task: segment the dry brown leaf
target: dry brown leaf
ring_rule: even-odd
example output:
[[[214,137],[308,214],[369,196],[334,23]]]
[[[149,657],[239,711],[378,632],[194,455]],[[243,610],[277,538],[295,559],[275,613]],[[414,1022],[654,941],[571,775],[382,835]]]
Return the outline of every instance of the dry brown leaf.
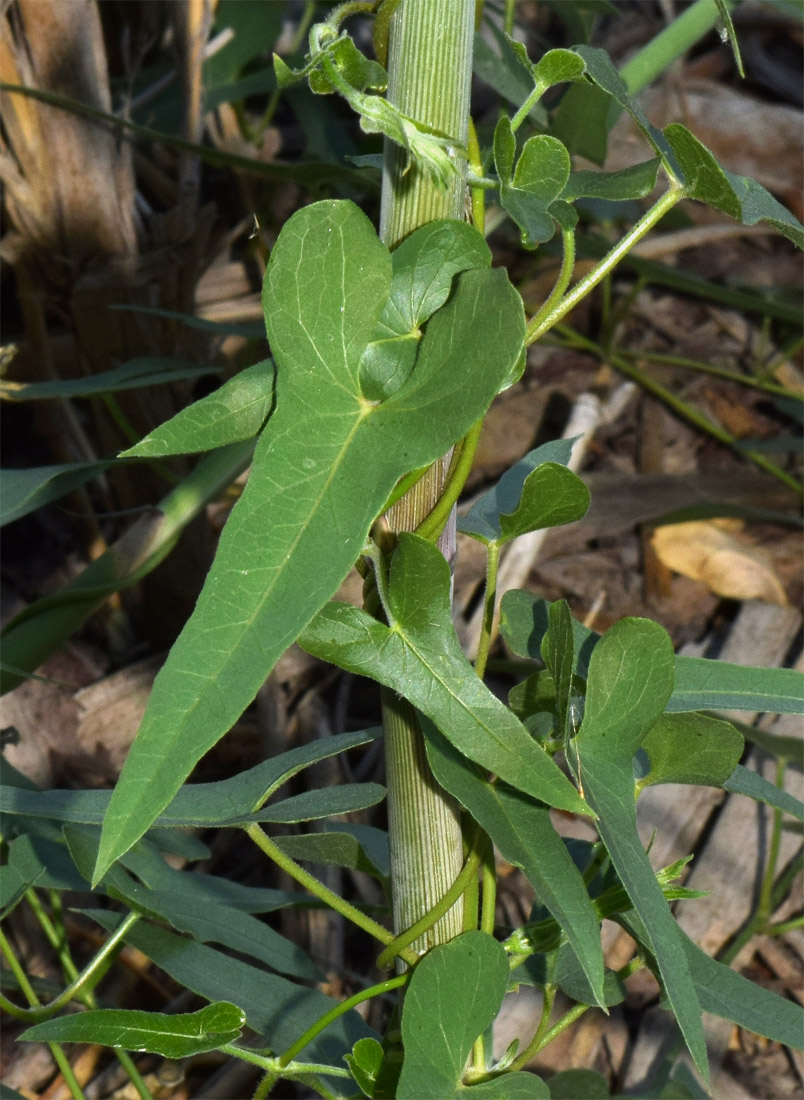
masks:
[[[701,581],[715,594],[735,599],[759,599],[782,606],[788,604],[784,589],[775,573],[767,555],[741,531],[739,521],[714,520],[688,522],[660,527],[654,533],[651,540],[654,549],[661,561],[672,570],[690,578]]]

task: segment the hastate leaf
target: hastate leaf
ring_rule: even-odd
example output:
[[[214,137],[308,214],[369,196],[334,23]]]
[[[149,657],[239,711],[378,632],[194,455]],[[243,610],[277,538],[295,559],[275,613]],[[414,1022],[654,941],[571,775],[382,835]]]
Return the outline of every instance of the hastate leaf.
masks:
[[[363,395],[371,400],[381,400],[396,392],[409,376],[414,364],[421,334],[420,327],[447,300],[456,275],[466,270],[490,267],[491,253],[484,239],[466,222],[455,220],[440,220],[429,223],[403,241],[392,254],[392,276],[389,296],[372,340],[361,358],[360,379]]]
[[[489,935],[478,931],[468,931],[446,944],[434,947],[417,965],[406,991],[401,1024],[405,1057],[396,1095],[401,1100],[450,1100],[457,1095],[472,1044],[495,1019],[507,987],[509,967],[503,947]]]
[[[662,713],[673,688],[674,657],[669,637],[658,624],[642,619],[625,619],[614,625],[596,645],[590,658],[585,711],[580,731],[572,743],[576,754],[567,754],[588,801],[598,815],[597,827],[615,868],[644,924],[666,989],[668,999],[699,1073],[708,1076],[706,1046],[701,1020],[701,1012],[687,962],[679,948],[678,928],[637,833],[632,758],[643,739]]]
[[[428,321],[411,377],[394,395],[378,404],[365,399],[359,386],[360,363],[389,295],[391,259],[364,214],[350,202],[326,201],[300,209],[283,228],[269,263],[263,295],[268,332],[276,367],[276,408],[257,445],[250,478],[222,533],[218,552],[197,606],[156,680],[143,722],[110,803],[99,853],[98,876],[136,841],[171,799],[198,759],[228,730],[254,695],[277,659],[332,594],[359,555],[369,528],[400,476],[441,456],[483,413],[517,361],[525,339],[522,301],[502,270],[471,270],[460,276],[449,302]]]
[[[391,561],[387,605],[392,625],[387,626],[351,605],[332,603],[323,608],[298,640],[307,651],[355,673],[371,677],[398,692],[426,715],[461,753],[516,787],[549,805],[581,813],[589,811],[571,783],[516,718],[477,677],[461,649],[452,626],[449,601],[449,566],[437,548],[418,535],[402,534]]]
[[[767,222],[790,240],[800,249],[804,249],[804,228],[795,216],[773,197],[762,185],[751,179],[733,174],[722,168],[712,153],[680,123],[673,123],[665,128],[664,135],[671,146],[685,177],[685,193],[688,197],[702,201],[720,210],[746,225],[753,225],[761,221]]]
[[[527,532],[574,522],[582,517],[588,507],[589,493],[582,481],[567,468],[573,441],[557,440],[532,450],[514,466],[504,473],[496,485],[478,499],[467,514],[458,520],[459,530],[486,543],[496,542],[501,545],[509,540]]]

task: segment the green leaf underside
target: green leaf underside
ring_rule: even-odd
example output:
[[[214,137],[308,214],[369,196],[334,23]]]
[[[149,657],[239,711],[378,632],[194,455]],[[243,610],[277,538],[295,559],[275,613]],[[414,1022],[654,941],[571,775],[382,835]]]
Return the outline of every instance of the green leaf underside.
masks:
[[[728,722],[698,713],[682,713],[662,715],[642,741],[642,748],[647,754],[650,764],[649,772],[641,782],[644,786],[667,783],[679,783],[721,787],[732,774],[740,759],[744,745],[743,736]]]
[[[669,637],[659,625],[648,620],[625,619],[614,625],[599,641],[590,659],[584,720],[575,741],[577,757],[570,761],[580,776],[587,799],[598,815],[597,828],[622,882],[645,925],[672,1009],[699,1072],[706,1078],[709,1071],[699,1005],[685,956],[678,949],[678,928],[637,833],[632,759],[642,740],[661,715],[673,688],[673,652]]]
[[[661,160],[657,157],[621,170],[609,173],[586,170],[573,171],[560,197],[565,201],[572,202],[580,198],[593,198],[614,201],[631,200],[641,198],[650,193],[655,186]]]
[[[305,767],[336,754],[369,742],[376,737],[378,731],[363,731],[336,735],[292,749],[230,779],[182,787],[164,810],[153,820],[153,825],[168,828],[236,826],[254,821],[277,820],[276,814],[282,815],[282,801],[263,806],[266,798]],[[113,792],[99,790],[72,791],[68,790],[33,791],[8,785],[0,787],[0,805],[3,813],[51,819],[55,821],[102,825]]]
[[[159,357],[142,357],[128,361],[115,369],[80,378],[32,383],[14,383],[7,380],[0,381],[0,396],[11,401],[41,400],[57,398],[80,398],[154,385],[193,379],[219,372],[219,367]]]
[[[294,859],[322,864],[328,866],[339,866],[361,871],[382,879],[388,877],[390,870],[387,834],[367,826],[345,826],[333,826],[330,831],[311,833],[298,836],[279,836],[274,838],[277,846]]]
[[[451,1100],[458,1097],[514,1097],[532,1100],[547,1100],[549,1093],[543,1081],[533,1075],[516,1073],[474,1086],[461,1086],[461,1080],[473,1042],[495,1019],[506,991],[509,971],[507,957],[501,945],[490,936],[478,931],[468,931],[447,944],[434,947],[417,967],[406,990],[401,1025],[405,1056],[396,1094],[399,1100]]]
[[[0,509],[0,526],[4,526],[33,512],[47,504],[60,499],[106,470],[113,460],[96,462],[84,462],[19,469],[7,468],[3,469],[3,491]]]
[[[576,664],[574,637],[572,631],[572,620],[567,602],[562,600],[551,604],[549,611],[549,629],[542,642],[542,657],[551,675],[555,691],[555,705],[558,724],[557,731],[565,745],[570,734],[571,712],[571,696]]]
[[[704,658],[677,656],[675,660],[675,686],[665,708],[669,713],[711,709],[756,711],[799,714],[804,712],[804,675],[793,669],[761,669]],[[540,660],[542,639],[548,627],[548,602],[521,589],[505,593],[501,602],[501,631],[507,643],[518,656]],[[578,675],[586,676],[591,655],[601,636],[573,619],[573,631],[578,659]]]
[[[449,601],[449,566],[437,548],[418,535],[402,534],[391,561],[387,610],[394,620],[390,628],[353,606],[334,602],[324,607],[298,639],[308,652],[358,674],[370,676],[399,693],[425,714],[462,753],[515,787],[548,804],[575,812],[588,813],[587,807],[567,778],[515,717],[478,678],[460,648],[452,626]]]
[[[172,1015],[135,1010],[99,1009],[50,1020],[27,1029],[20,1037],[23,1041],[95,1043],[129,1051],[155,1053],[171,1059],[177,1059],[213,1050],[238,1038],[245,1020],[245,1014],[235,1005],[228,1002],[215,1002],[193,1013]]]
[[[152,890],[139,884],[121,866],[113,866],[102,879],[102,886],[110,896],[125,903],[130,908],[168,922],[176,931],[189,934],[202,943],[212,942],[232,949],[257,960],[286,975],[312,981],[321,981],[322,975],[303,950],[270,927],[248,913],[230,910],[227,906],[208,901],[201,907],[195,898],[178,896],[175,891]],[[83,876],[89,881],[97,853],[98,831],[67,825],[63,831],[74,861]]]
[[[271,411],[274,395],[274,371],[272,361],[266,360],[242,371],[226,382],[217,390],[184,409],[150,433],[134,446],[122,452],[119,457],[156,457],[213,450],[218,447],[252,438],[260,431]]]
[[[559,924],[573,948],[593,991],[593,1003],[603,1004],[603,960],[600,941],[599,923],[582,878],[551,822],[548,809],[502,783],[490,784],[474,765],[464,759],[429,722],[422,720],[428,758],[436,780],[463,805],[488,834],[505,859],[522,870],[536,891],[539,898]]]
[[[245,1013],[248,1026],[264,1037],[273,1049],[285,1049],[323,1015],[335,1006],[335,1001],[316,990],[307,988],[278,975],[262,970],[170,931],[140,922],[125,935],[125,942],[141,951],[182,986],[213,1002],[230,998],[236,990],[236,1003]],[[348,1011],[318,1035],[305,1049],[305,1057],[337,1064],[356,1041],[375,1034],[355,1011]],[[84,910],[86,914],[111,932],[119,922],[118,915],[106,910]]]
[[[276,371],[276,408],[256,447],[250,479],[222,534],[216,558],[194,612],[156,680],[146,714],[109,806],[99,857],[99,875],[143,833],[170,800],[198,759],[226,732],[248,704],[276,660],[333,593],[358,556],[370,526],[400,476],[442,455],[481,415],[516,362],[525,336],[521,300],[502,270],[472,270],[461,276],[449,303],[432,317],[419,347],[416,368],[407,383],[383,404],[373,405],[360,397],[359,364],[389,293],[392,261],[367,219],[352,203],[327,201],[302,208],[287,222],[273,251],[262,296]]]
[[[458,523],[459,530],[482,541],[503,543],[526,532],[569,523],[581,518],[589,504],[589,493],[582,481],[566,467],[572,448],[572,441],[558,440],[535,449],[502,475],[496,485],[481,497]]]

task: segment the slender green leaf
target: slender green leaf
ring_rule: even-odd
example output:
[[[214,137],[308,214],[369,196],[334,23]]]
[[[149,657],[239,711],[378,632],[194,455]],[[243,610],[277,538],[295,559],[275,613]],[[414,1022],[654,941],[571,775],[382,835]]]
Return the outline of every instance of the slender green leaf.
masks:
[[[197,378],[219,372],[219,367],[182,361],[164,357],[142,357],[131,360],[112,370],[76,378],[33,383],[19,383],[4,379],[0,383],[0,398],[12,401],[40,400],[56,398],[81,398]]]
[[[95,1043],[124,1050],[154,1053],[174,1060],[214,1050],[239,1038],[246,1016],[240,1008],[228,1002],[215,1002],[193,1013],[172,1015],[135,1010],[97,1009],[50,1020],[27,1029],[20,1037],[21,1041]]]
[[[555,831],[546,808],[502,783],[490,784],[477,768],[462,757],[430,723],[423,721],[422,725],[430,764],[437,781],[461,803],[488,834],[505,859],[522,870],[572,946],[594,993],[592,1003],[603,1004],[603,960],[600,942],[599,923],[580,873],[570,857],[563,841]]]
[[[490,770],[510,784],[553,806],[584,813],[589,811],[569,781],[513,715],[474,674],[459,645],[452,626],[449,597],[450,585],[449,566],[437,548],[418,535],[402,534],[391,560],[386,608],[392,625],[388,627],[352,605],[328,603],[299,638],[301,646],[311,653],[353,672],[371,677],[392,688],[420,709],[464,755]]]
[[[804,1011],[799,1004],[765,988],[710,957],[679,928],[681,944],[690,968],[702,1010],[732,1021],[752,1032],[796,1049],[804,1048]]]
[[[640,779],[639,787],[667,783],[679,783],[714,786],[720,787],[731,775],[739,761],[744,747],[743,738],[731,723],[698,713],[664,714],[649,731],[642,743],[642,748],[649,760],[649,771]]]
[[[264,340],[264,326],[258,322],[214,321],[178,311],[138,305],[117,304],[110,307],[113,311],[128,312],[178,321],[189,328],[219,336],[238,336],[252,340]]]
[[[232,726],[278,658],[337,588],[360,552],[370,526],[401,475],[438,457],[477,420],[517,361],[525,337],[521,300],[502,270],[472,270],[460,276],[449,302],[429,320],[411,379],[385,402],[373,405],[359,393],[359,365],[389,294],[392,261],[364,214],[349,202],[323,202],[300,209],[285,226],[270,258],[263,298],[271,346],[277,367],[275,411],[258,444],[249,481],[222,534],[216,558],[194,612],[156,680],[146,714],[109,806],[99,857],[99,874],[135,842],[171,799],[198,759]]]
[[[371,807],[382,801],[385,795],[385,788],[375,783],[361,783],[357,784],[342,784],[337,786],[308,791],[273,804],[261,812],[265,815],[262,820],[278,823],[292,824],[355,812]]]
[[[732,719],[732,723],[741,735],[748,741],[759,746],[769,753],[801,770],[804,766],[802,759],[802,742],[800,737],[775,733],[769,730],[763,729]]]
[[[135,583],[158,565],[175,545],[180,533],[203,508],[223,491],[246,465],[251,453],[251,444],[241,443],[214,452],[202,458],[190,474],[155,507],[142,516],[113,544],[61,590],[28,606],[7,623],[2,632],[2,653],[6,667],[0,670],[0,691],[5,692],[17,686],[52,653],[58,649],[109,596]]]
[[[666,707],[671,712],[711,709],[754,711],[797,714],[804,713],[804,675],[793,669],[776,668],[766,669],[743,666],[705,658],[676,657],[676,687]]]
[[[730,792],[743,795],[762,802],[789,814],[800,821],[804,821],[804,803],[750,769],[738,764],[731,775],[722,784],[723,788]]]
[[[690,198],[697,199],[720,210],[746,225],[753,225],[762,220],[772,225],[799,248],[804,250],[804,228],[795,216],[773,197],[767,190],[754,180],[733,174],[722,168],[710,151],[681,124],[673,123],[666,127],[664,133],[686,177],[685,192]]]
[[[591,987],[587,976],[575,952],[569,943],[564,943],[558,949],[555,966],[552,979],[569,998],[578,1003],[594,1005],[599,1002]],[[606,969],[604,973],[603,986],[603,1000],[606,1008],[622,1003],[628,994],[624,984],[614,971]]]
[[[299,746],[227,780],[186,786],[180,789],[167,807],[155,820],[156,825],[169,828],[204,827],[224,827],[271,819],[280,810],[281,802],[265,807],[264,803],[269,796],[306,766],[374,739],[376,730],[337,735]],[[10,786],[0,788],[0,803],[3,813],[30,816],[80,824],[102,824],[112,796],[112,792],[99,790],[67,790],[33,791]]]
[[[691,940],[683,930],[676,925],[678,947],[685,958],[692,976],[701,1010],[734,1022],[750,1031],[794,1048],[801,1048],[804,1044],[804,1012],[800,1005],[761,986],[709,956]],[[643,922],[635,912],[618,915],[616,919],[644,949],[650,966],[657,969],[651,946]]]
[[[86,888],[85,880],[77,871],[64,844],[35,833],[31,831],[27,831],[10,842],[8,850],[8,869],[15,868],[24,874],[28,872],[34,863],[38,868],[37,886],[48,889],[82,891]],[[27,821],[24,826],[30,827]]]
[[[573,441],[559,440],[532,450],[514,466],[505,472],[494,487],[479,498],[468,512],[459,521],[459,530],[481,541],[503,543],[526,532],[560,525],[580,519],[588,507],[589,493],[582,481],[567,468]]]
[[[175,891],[152,890],[138,883],[121,866],[115,865],[106,874],[100,883],[109,896],[124,902],[130,909],[167,921],[179,932],[188,933],[202,943],[212,942],[232,949],[266,964],[285,975],[311,981],[321,980],[322,975],[303,950],[267,925],[248,913],[209,901],[200,907],[195,898],[182,896]],[[88,882],[96,858],[99,837],[97,830],[65,825],[64,834],[77,867]]]
[[[658,624],[638,619],[625,619],[614,625],[596,645],[590,661],[584,721],[574,743],[578,757],[569,759],[581,782],[588,801],[598,815],[597,827],[615,868],[647,930],[670,1004],[699,1073],[708,1076],[706,1048],[698,1000],[685,957],[678,950],[677,927],[637,833],[632,758],[644,737],[660,716],[673,688],[673,651],[669,638]]]
[[[148,888],[179,896],[198,905],[203,905],[210,901],[217,905],[245,912],[264,913],[288,906],[309,903],[308,895],[291,891],[247,886],[218,876],[195,871],[179,870],[168,864],[150,838],[163,832],[176,836],[176,831],[153,829],[122,857],[120,863],[133,873]]]
[[[259,433],[271,411],[274,394],[274,374],[272,361],[267,360],[240,372],[211,394],[195,402],[155,429],[134,446],[122,452],[119,457],[153,457],[206,451],[254,437]]]
[[[111,460],[98,462],[80,462],[68,464],[44,466],[25,469],[4,469],[2,503],[0,507],[0,527],[13,522],[45,505],[63,497],[103,472],[111,464]]]
[[[322,1016],[336,1006],[336,1002],[318,991],[290,981],[282,976],[265,971],[170,931],[140,922],[125,935],[125,942],[141,951],[182,986],[211,1001],[223,1000],[236,994],[236,1003],[246,1014],[248,1026],[262,1036],[273,1049],[284,1050]],[[337,1063],[358,1039],[375,1035],[353,1009],[338,1018],[306,1047],[305,1053],[313,1059]],[[88,910],[86,914],[111,932],[119,922],[118,915],[105,910]]]

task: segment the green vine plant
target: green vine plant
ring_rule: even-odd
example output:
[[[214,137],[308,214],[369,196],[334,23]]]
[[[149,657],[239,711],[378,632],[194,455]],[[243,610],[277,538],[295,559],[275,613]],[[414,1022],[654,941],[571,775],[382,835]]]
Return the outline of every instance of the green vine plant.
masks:
[[[511,115],[501,114],[488,149],[471,133],[466,144],[404,114],[384,97],[386,70],[360,52],[342,22],[377,5],[349,2],[310,29],[307,62],[295,72],[276,58],[277,85],[306,80],[312,93],[342,95],[368,133],[381,133],[439,188],[461,179],[473,220],[439,219],[417,228],[390,251],[354,202],[330,198],[301,208],[286,221],[271,253],[261,296],[272,359],[251,366],[123,452],[118,461],[158,461],[171,455],[206,452],[184,494],[173,489],[143,552],[96,562],[71,587],[12,620],[4,634],[5,689],[30,673],[111,592],[133,582],[169,551],[181,526],[251,461],[247,484],[230,515],[198,604],[157,677],[142,724],[114,791],[42,791],[3,761],[4,917],[24,901],[59,941],[59,890],[88,888],[119,904],[86,910],[110,939],[81,972],[64,955],[65,989],[45,989],[27,976],[5,934],[0,935],[10,993],[0,1005],[28,1027],[21,1039],[51,1043],[75,1098],[83,1095],[59,1044],[90,1041],[115,1048],[141,1097],[150,1095],[128,1051],[182,1058],[214,1050],[255,1065],[262,1075],[254,1097],[267,1097],[279,1082],[298,1082],[323,1097],[484,1098],[609,1095],[600,1075],[567,1071],[546,1082],[526,1068],[537,1053],[591,1007],[607,1010],[624,999],[624,979],[643,967],[654,973],[700,1081],[671,1062],[673,1096],[700,1096],[710,1081],[702,1013],[713,1013],[781,1043],[800,1047],[804,1021],[800,1007],[704,954],[678,927],[669,902],[701,895],[678,884],[686,859],[656,872],[636,831],[636,800],[647,786],[672,782],[715,787],[767,803],[776,817],[804,821],[803,804],[740,764],[746,733],[717,711],[803,713],[804,678],[792,670],[748,668],[675,654],[666,631],[653,621],[627,617],[600,636],[573,619],[567,604],[512,590],[500,602],[504,642],[531,670],[504,703],[484,684],[500,548],[525,533],[579,520],[590,502],[587,488],[569,468],[572,441],[547,442],[509,470],[460,518],[460,530],[486,547],[488,564],[484,624],[475,667],[465,658],[451,624],[449,565],[435,544],[468,476],[481,422],[495,396],[522,374],[525,348],[552,331],[680,201],[695,198],[748,225],[767,221],[801,249],[804,227],[759,184],[728,172],[683,125],[652,126],[605,52],[587,45],[550,50],[534,63],[520,43],[498,31],[509,65],[529,90]],[[375,681],[416,708],[432,775],[463,811],[464,864],[452,885],[413,926],[390,931],[380,917],[332,891],[301,864],[323,862],[363,870],[391,889],[387,833],[367,826],[283,837],[270,829],[354,813],[382,802],[384,789],[370,781],[275,798],[284,783],[316,762],[370,745],[379,730],[345,733],[292,749],[224,782],[186,784],[195,765],[233,726],[281,655],[294,641],[315,657]],[[329,907],[376,941],[382,980],[339,1003],[315,988],[322,975],[307,954],[253,914],[311,902]],[[575,170],[569,144],[552,132],[543,96],[559,83],[632,118],[646,140],[646,160],[620,172]],[[209,1004],[197,1011],[172,1015],[99,1007],[94,991],[125,942]],[[563,258],[554,288],[530,318],[505,269],[495,268],[482,228],[489,192],[516,225],[526,250],[560,238]],[[172,866],[166,856],[201,859],[209,851],[189,830],[233,827],[298,885],[299,891],[262,890]],[[663,192],[589,273],[573,284],[579,199],[643,200],[661,180]],[[443,497],[416,530],[392,535],[380,517],[454,446]],[[501,938],[495,928],[494,848],[529,880],[537,898],[530,921]],[[505,995],[522,984],[543,990],[542,1017],[495,1062],[492,1029]],[[618,922],[637,943],[633,959],[617,973],[605,967],[599,925],[604,918]],[[414,945],[461,898],[464,931],[423,953]],[[568,841],[555,829],[551,808],[585,816],[598,830],[595,842]],[[384,1035],[368,1026],[356,1006],[393,995],[399,998]],[[355,562],[367,581],[364,609],[332,600]],[[377,55],[383,60],[397,5],[386,0],[377,13]],[[13,518],[38,505],[43,481],[15,497]],[[764,890],[766,930],[779,883],[770,878]],[[569,994],[574,1007],[554,1017],[558,992]],[[52,916],[38,898],[50,890]],[[77,1000],[87,1011],[63,1014]]]

